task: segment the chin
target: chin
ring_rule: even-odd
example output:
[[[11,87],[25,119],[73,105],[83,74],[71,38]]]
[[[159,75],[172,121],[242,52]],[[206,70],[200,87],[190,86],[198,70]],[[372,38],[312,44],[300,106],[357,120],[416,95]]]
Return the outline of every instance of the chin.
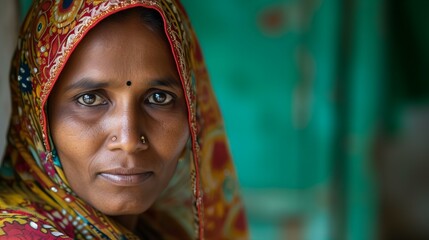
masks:
[[[113,199],[106,198],[106,202],[99,204],[92,205],[101,212],[105,214],[110,216],[129,215],[136,215],[144,213],[148,209],[153,205],[155,199],[151,200],[147,199],[129,198]]]
[[[144,208],[143,209],[141,205],[139,206],[131,206],[124,205],[120,206],[109,206],[105,209],[97,209],[106,215],[112,216],[131,215],[138,215],[144,213],[150,206]]]

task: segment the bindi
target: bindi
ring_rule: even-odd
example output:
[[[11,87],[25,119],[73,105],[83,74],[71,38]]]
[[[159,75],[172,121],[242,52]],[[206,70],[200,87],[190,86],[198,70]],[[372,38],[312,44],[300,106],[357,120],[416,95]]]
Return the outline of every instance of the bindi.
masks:
[[[132,84],[132,82],[131,81],[127,81],[126,84],[127,86],[131,86]]]

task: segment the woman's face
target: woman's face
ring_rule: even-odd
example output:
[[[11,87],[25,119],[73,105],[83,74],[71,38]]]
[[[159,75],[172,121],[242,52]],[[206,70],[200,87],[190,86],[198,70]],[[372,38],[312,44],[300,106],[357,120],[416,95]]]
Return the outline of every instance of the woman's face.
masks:
[[[102,22],[88,33],[77,47],[68,61],[49,98],[48,116],[51,133],[55,147],[59,156],[67,179],[71,187],[78,196],[102,212],[108,215],[124,215],[141,213],[151,206],[169,182],[175,170],[177,162],[183,151],[189,136],[185,98],[170,47],[162,36],[147,27],[135,13],[117,22],[107,20]],[[142,143],[141,138],[142,134],[145,138],[146,143]]]

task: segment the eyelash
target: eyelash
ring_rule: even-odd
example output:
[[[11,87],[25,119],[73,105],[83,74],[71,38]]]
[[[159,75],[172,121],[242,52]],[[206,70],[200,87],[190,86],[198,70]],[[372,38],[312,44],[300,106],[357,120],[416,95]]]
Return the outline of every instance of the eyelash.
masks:
[[[109,102],[104,98],[99,95],[101,94],[89,92],[88,93],[84,93],[78,96],[77,95],[76,102],[81,105],[89,107],[94,107],[102,105],[105,105]],[[94,102],[98,102],[96,101],[98,100],[103,102],[98,104],[93,104],[93,103],[89,104],[84,102],[84,97],[87,96],[91,96],[95,97],[95,98]]]
[[[145,100],[145,103],[152,104],[158,106],[165,106],[174,103],[174,102],[176,99],[176,98],[175,94],[171,93],[167,91],[161,90],[156,90],[152,92],[151,93]],[[165,96],[167,102],[165,103],[161,103],[151,102],[151,98],[153,102],[154,101],[157,101],[152,99],[157,95],[155,94],[160,94],[165,95],[164,98]]]
[[[144,101],[145,103],[157,106],[165,106],[174,103],[176,99],[176,95],[170,92],[163,90],[153,90],[148,97],[146,97]],[[75,101],[79,104],[88,107],[95,107],[108,104],[108,101],[103,97],[99,95],[103,95],[102,94],[90,92],[89,92],[78,95],[75,99]],[[155,94],[159,94],[164,95],[166,103],[156,103],[156,100],[152,99],[157,95]],[[84,102],[84,97],[86,96],[90,96],[95,97],[95,98],[94,102],[89,104]],[[98,101],[102,101],[103,102],[97,104],[93,104],[97,102]]]

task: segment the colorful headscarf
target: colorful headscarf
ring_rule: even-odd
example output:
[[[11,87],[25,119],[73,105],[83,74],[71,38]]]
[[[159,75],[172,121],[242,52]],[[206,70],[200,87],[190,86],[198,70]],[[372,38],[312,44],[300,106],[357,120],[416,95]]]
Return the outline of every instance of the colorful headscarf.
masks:
[[[244,239],[248,237],[246,220],[238,190],[237,181],[225,134],[223,123],[209,80],[202,54],[193,30],[182,6],[174,0],[39,0],[34,2],[23,24],[11,71],[12,111],[6,154],[0,172],[0,237],[9,239],[18,238],[50,239],[63,238],[86,239],[134,239],[138,237],[110,218],[93,208],[78,197],[69,187],[58,157],[53,146],[46,115],[46,106],[49,95],[60,73],[72,52],[88,31],[103,19],[119,11],[135,7],[145,7],[157,10],[164,20],[164,30],[171,46],[186,98],[191,139],[187,152],[178,165],[175,175],[162,195],[150,209],[141,216],[139,228],[141,235],[147,238],[185,239],[189,238],[208,239]]]

